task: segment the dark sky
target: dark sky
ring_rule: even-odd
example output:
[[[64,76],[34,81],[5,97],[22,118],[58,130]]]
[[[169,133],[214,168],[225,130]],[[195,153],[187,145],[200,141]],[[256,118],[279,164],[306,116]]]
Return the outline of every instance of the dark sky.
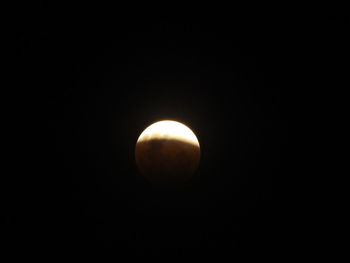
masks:
[[[18,213],[20,218],[29,218],[25,225],[38,241],[34,243],[52,255],[73,253],[77,255],[90,253],[118,255],[122,254],[157,255],[199,255],[203,257],[221,255],[230,257],[272,255],[278,243],[277,233],[281,231],[277,226],[279,208],[273,197],[275,177],[285,177],[288,168],[281,161],[281,151],[288,141],[288,119],[284,111],[286,100],[283,79],[277,75],[278,61],[287,52],[279,46],[281,29],[285,29],[283,24],[276,26],[276,19],[262,17],[228,19],[206,19],[187,22],[167,19],[133,20],[114,19],[94,21],[77,20],[73,23],[43,23],[38,26],[25,26],[20,33],[19,58],[24,80],[36,81],[33,95],[40,110],[40,142],[34,158],[38,159],[36,182],[37,203],[32,206],[19,198],[23,208]],[[193,181],[186,188],[154,188],[137,171],[134,158],[135,143],[139,135],[150,124],[161,119],[175,119],[188,125],[195,133],[201,145],[201,162]],[[273,77],[279,82],[277,87],[270,82]],[[29,238],[21,241],[31,248]]]

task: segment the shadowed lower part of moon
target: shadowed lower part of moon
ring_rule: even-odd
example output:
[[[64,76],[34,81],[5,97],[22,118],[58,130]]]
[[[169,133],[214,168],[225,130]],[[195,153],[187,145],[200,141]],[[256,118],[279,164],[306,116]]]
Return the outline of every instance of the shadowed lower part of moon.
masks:
[[[161,184],[171,184],[184,183],[192,177],[198,166],[200,158],[200,150],[199,146],[179,140],[169,139],[152,139],[139,142],[136,145],[135,157],[138,168],[143,175],[152,183]]]

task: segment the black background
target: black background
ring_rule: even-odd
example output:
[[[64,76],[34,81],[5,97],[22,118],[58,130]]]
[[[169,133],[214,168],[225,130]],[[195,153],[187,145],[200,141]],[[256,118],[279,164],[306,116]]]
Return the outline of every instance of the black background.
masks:
[[[73,19],[69,22],[51,19],[47,13],[47,23],[24,25],[19,34],[18,64],[22,73],[22,81],[35,87],[31,90],[31,100],[36,107],[38,126],[32,124],[29,128],[35,135],[35,151],[29,151],[35,161],[31,179],[26,178],[24,182],[36,183],[27,196],[19,195],[15,221],[23,226],[13,244],[57,256],[73,253],[79,256],[110,255],[117,259],[120,255],[189,256],[260,257],[277,255],[285,237],[281,237],[288,226],[281,224],[284,201],[276,199],[273,193],[284,190],[288,186],[274,183],[283,179],[286,185],[290,179],[290,168],[283,160],[294,153],[286,150],[289,138],[288,127],[290,95],[289,79],[284,78],[282,61],[290,59],[293,44],[284,32],[293,32],[293,27],[282,18],[258,16],[243,16],[194,19],[190,21],[164,18],[137,19],[121,17]],[[137,171],[134,158],[135,143],[141,132],[150,124],[161,119],[173,119],[187,124],[196,134],[201,146],[201,160],[199,169],[191,182],[184,188],[157,188],[148,183]],[[28,199],[28,195],[35,196],[35,200]]]

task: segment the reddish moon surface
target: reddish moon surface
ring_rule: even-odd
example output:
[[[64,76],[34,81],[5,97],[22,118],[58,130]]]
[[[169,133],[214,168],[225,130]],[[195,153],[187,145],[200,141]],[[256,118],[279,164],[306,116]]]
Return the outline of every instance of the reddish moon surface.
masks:
[[[200,156],[200,149],[198,141],[195,135],[188,127],[181,123],[173,121],[160,121],[151,125],[143,131],[137,140],[135,154],[136,163],[139,170],[151,183],[162,184],[171,184],[184,183],[190,179],[196,171],[199,164]]]

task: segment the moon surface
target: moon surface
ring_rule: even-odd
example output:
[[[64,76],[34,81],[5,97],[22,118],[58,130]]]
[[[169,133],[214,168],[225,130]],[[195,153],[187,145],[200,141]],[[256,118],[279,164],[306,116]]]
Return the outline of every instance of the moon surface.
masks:
[[[136,144],[135,157],[137,166],[139,170],[151,183],[162,184],[171,184],[184,183],[190,179],[196,171],[199,164],[200,156],[200,145],[195,135],[190,128],[179,122],[169,120],[165,120],[154,123],[146,128],[139,137]]]

